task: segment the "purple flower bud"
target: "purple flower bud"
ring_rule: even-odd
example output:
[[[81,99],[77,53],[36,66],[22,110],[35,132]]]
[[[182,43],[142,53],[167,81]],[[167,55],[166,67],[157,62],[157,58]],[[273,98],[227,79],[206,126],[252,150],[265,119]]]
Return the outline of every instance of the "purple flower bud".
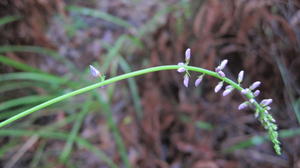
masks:
[[[189,80],[189,76],[186,74],[185,76],[184,74],[184,79],[183,83],[185,87],[188,87]]]
[[[217,72],[219,75],[220,76],[224,78],[225,77],[225,73],[222,71],[217,71]]]
[[[229,89],[233,89],[233,86],[229,85],[228,84],[225,88],[226,90]]]
[[[177,71],[180,73],[185,72],[185,68],[184,67],[180,67]]]
[[[255,101],[253,98],[248,101],[253,104]]]
[[[248,102],[243,102],[245,103],[240,104],[238,108],[238,110],[240,110],[244,109],[248,106]]]
[[[228,60],[226,59],[222,61],[219,66],[220,70],[223,70],[226,66],[228,62]]]
[[[90,70],[90,72],[93,77],[100,77],[101,75],[101,74],[94,66],[90,65],[89,64]]]
[[[186,63],[189,63],[191,56],[191,50],[189,47],[185,52],[185,59]]]
[[[258,119],[259,114],[259,110],[257,110],[254,115],[256,119],[257,117]]]
[[[199,76],[195,82],[195,87],[199,86],[199,85],[203,79],[203,76],[205,75],[200,75],[202,76]]]
[[[219,82],[216,86],[214,90],[216,94],[218,92],[222,89],[223,85],[223,81]]]
[[[256,97],[260,94],[260,90],[256,90],[254,93],[255,98]]]
[[[260,86],[261,82],[259,81],[257,81],[253,83],[249,88],[250,90],[254,90],[258,87]]]
[[[267,106],[271,104],[273,100],[271,99],[266,99],[262,100],[260,104],[263,106]]]
[[[241,92],[244,96],[245,95],[249,92],[249,89],[247,87],[246,89],[242,89]]]
[[[181,66],[183,66],[186,65],[182,62],[180,62],[176,65]]]
[[[271,110],[271,108],[272,107],[268,106],[267,105],[266,110]]]
[[[221,71],[221,70],[220,66],[219,66],[215,68],[215,72],[217,72]]]
[[[227,96],[229,94],[234,90],[232,89],[227,89],[223,92],[223,96]]]
[[[244,71],[243,70],[239,72],[238,77],[238,83],[241,83],[243,80],[244,75]]]

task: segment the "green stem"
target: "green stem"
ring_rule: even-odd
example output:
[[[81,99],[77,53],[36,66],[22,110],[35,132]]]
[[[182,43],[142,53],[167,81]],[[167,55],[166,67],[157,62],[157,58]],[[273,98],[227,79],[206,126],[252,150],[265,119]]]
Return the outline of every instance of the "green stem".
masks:
[[[98,83],[94,84],[88,86],[74,91],[55,98],[33,107],[12,117],[5,120],[0,123],[0,128],[9,124],[32,113],[42,109],[53,104],[64,100],[79,94],[81,94],[92,90],[115,82],[133,77],[138,76],[149,73],[159,71],[170,70],[174,70],[179,68],[181,66],[175,65],[166,65],[164,66],[160,66],[143,69],[117,76]],[[190,66],[186,66],[184,67],[188,70],[193,71],[205,74],[222,80],[227,83],[231,85],[236,89],[238,90],[242,90],[243,88],[233,81],[225,77],[225,78],[220,77],[217,73],[212,71],[197,67]],[[245,95],[249,98],[251,98],[251,97],[250,93],[249,95]],[[259,105],[257,106],[261,108]]]

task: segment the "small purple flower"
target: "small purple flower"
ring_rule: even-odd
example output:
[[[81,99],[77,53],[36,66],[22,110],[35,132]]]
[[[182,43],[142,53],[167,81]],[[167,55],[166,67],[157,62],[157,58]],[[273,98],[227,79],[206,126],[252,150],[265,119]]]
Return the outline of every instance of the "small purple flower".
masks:
[[[186,65],[182,62],[180,62],[176,65],[181,66],[183,66]]]
[[[256,110],[255,115],[254,114],[255,118],[257,118],[259,117],[259,110]]]
[[[223,85],[223,81],[219,82],[216,86],[214,90],[216,94],[218,92],[222,89]]]
[[[184,66],[186,65],[182,62],[180,62],[176,65],[181,66],[181,67],[176,70],[180,73],[187,71],[186,70],[183,66]]]
[[[240,110],[244,109],[248,106],[248,102],[243,102],[245,103],[240,104],[238,108],[238,110]]]
[[[241,90],[241,94],[246,95],[249,91],[249,89],[247,88],[245,89],[243,89]]]
[[[243,81],[244,75],[244,71],[243,70],[239,72],[238,77],[238,83],[241,83]]]
[[[257,90],[253,93],[254,95],[256,97],[260,94],[260,90]]]
[[[186,73],[184,76],[184,80],[183,83],[185,87],[188,87],[189,81],[189,77]]]
[[[189,47],[185,52],[185,59],[186,63],[189,63],[191,56],[191,50]]]
[[[199,86],[203,79],[203,76],[205,75],[200,75],[202,76],[199,76],[195,82],[195,87]]]
[[[184,67],[181,67],[176,70],[180,73],[181,73],[186,71]]]
[[[229,94],[234,90],[232,89],[227,89],[223,92],[223,96],[227,96]]]
[[[226,90],[229,89],[233,89],[233,86],[229,85],[228,84],[225,88]]]
[[[259,81],[257,81],[253,83],[249,88],[250,90],[254,90],[261,85],[261,82]]]
[[[266,99],[262,100],[260,104],[263,106],[267,106],[271,104],[273,100],[271,99]]]
[[[226,59],[222,61],[219,66],[221,71],[222,70],[226,67],[226,66],[228,62],[228,60]]]
[[[101,74],[94,66],[90,65],[89,64],[90,70],[90,72],[93,77],[100,77],[101,75]]]
[[[220,76],[224,78],[225,77],[225,73],[222,71],[217,71],[217,72],[219,75]]]

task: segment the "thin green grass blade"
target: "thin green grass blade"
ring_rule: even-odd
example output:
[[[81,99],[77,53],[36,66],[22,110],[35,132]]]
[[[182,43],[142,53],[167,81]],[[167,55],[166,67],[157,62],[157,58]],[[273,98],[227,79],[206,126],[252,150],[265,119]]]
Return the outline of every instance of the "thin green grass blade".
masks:
[[[127,36],[125,35],[123,35],[119,37],[115,43],[113,47],[107,49],[109,49],[109,50],[101,67],[101,72],[106,72],[108,70],[109,66],[112,62],[112,61],[116,59],[117,56],[118,58],[119,52],[120,50],[127,38]]]
[[[38,167],[38,165],[42,158],[44,150],[46,146],[46,142],[44,141],[43,141],[40,143],[39,144],[37,151],[34,152],[34,155],[29,167],[34,168]]]
[[[20,142],[19,141],[15,139],[11,139],[8,143],[4,144],[1,145],[0,152],[0,158],[4,158],[2,157],[8,152],[15,148],[16,146],[20,145]]]
[[[38,96],[34,95],[36,96],[28,96],[14,99],[3,102],[0,105],[0,111],[9,109],[10,108],[19,106],[23,105],[36,104],[41,103],[50,99],[54,97],[52,96],[45,95],[43,96]]]
[[[58,86],[59,85],[65,84],[70,87],[75,88],[73,87],[78,87],[79,85],[78,83],[71,81],[69,81],[69,79],[52,75],[48,74],[37,73],[33,72],[16,72],[14,73],[9,73],[1,75],[0,76],[0,82],[3,82],[13,80],[29,80],[41,82],[49,83],[49,84]]]
[[[288,96],[288,100],[290,101],[287,101],[289,106],[292,107],[293,112],[294,112],[298,122],[300,125],[300,112],[297,108],[296,103],[295,105],[295,100],[294,93],[296,93],[295,89],[294,91],[293,88],[292,81],[288,69],[284,63],[283,65],[284,60],[283,62],[280,57],[274,56],[274,58],[279,69],[281,76],[283,82],[285,86],[285,88],[284,86],[285,92]]]
[[[69,136],[67,133],[59,132],[51,132],[42,130],[40,131],[34,131],[11,129],[2,129],[4,130],[0,130],[0,136],[12,136],[19,137],[36,135],[43,138],[50,139],[67,140]],[[95,155],[99,157],[99,159],[103,161],[109,166],[113,168],[118,168],[118,167],[106,154],[96,147],[94,146],[86,140],[82,138],[76,136],[75,141],[79,146],[84,148],[95,154]]]
[[[44,84],[42,83],[30,81],[21,81],[16,82],[6,82],[0,85],[0,93],[2,93],[10,91],[19,89],[30,88],[34,87],[37,88],[41,88],[49,90],[49,85]],[[1,75],[0,77],[1,79]]]
[[[107,123],[112,132],[113,135],[117,146],[117,148],[120,154],[122,161],[123,161],[126,168],[131,168],[131,166],[129,160],[128,155],[126,151],[125,144],[124,146],[123,140],[116,123],[113,118],[113,115],[110,106],[102,97],[97,94],[95,94],[97,98],[98,102],[99,101],[107,120]]]
[[[143,114],[141,103],[140,97],[138,92],[138,88],[136,83],[134,79],[132,78],[128,78],[130,79],[127,79],[129,87],[133,101],[134,106],[137,114],[137,116],[140,120],[142,118]],[[130,66],[129,65],[122,56],[120,59],[119,63],[121,67],[125,73],[129,73],[131,70]]]
[[[0,55],[0,63],[2,63],[10,66],[16,68],[16,69],[25,71],[30,72],[37,72],[42,73],[44,72],[38,69],[25,64],[11,59],[4,56]]]
[[[5,111],[0,112],[0,120],[9,118],[20,113],[25,110],[31,107],[32,106],[28,106],[26,105],[24,106],[23,106],[19,108],[13,110]]]
[[[83,121],[85,116],[86,116],[89,111],[89,109],[92,103],[90,97],[83,105],[81,112],[79,112],[79,113],[76,120],[74,125],[69,136],[65,146],[59,158],[62,163],[66,163],[67,162],[72,150],[73,145],[75,137],[76,137],[78,133]]]
[[[179,117],[182,122],[187,123],[193,123],[197,129],[198,128],[204,130],[210,131],[215,127],[210,123],[206,122],[197,120],[198,121],[192,121],[190,117],[186,115],[180,115]]]
[[[0,53],[13,52],[29,52],[41,54],[45,55],[50,56],[56,60],[63,63],[69,68],[73,71],[76,72],[77,70],[77,68],[70,62],[65,58],[59,54],[55,51],[47,48],[36,46],[17,45],[16,45],[4,45],[0,46]]]
[[[101,11],[93,9],[82,7],[76,6],[70,5],[72,6],[67,6],[67,8],[66,9],[72,12],[75,12],[84,15],[91,16],[93,17],[102,19],[109,22],[113,23],[122,27],[129,28],[133,27],[132,26],[131,24],[124,20],[117,17]]]
[[[22,17],[18,16],[7,16],[0,18],[0,27],[8,23],[10,23],[20,19]]]
[[[224,153],[229,153],[233,152],[237,150],[248,148],[252,146],[258,145],[262,144],[268,140],[268,136],[265,134],[261,136],[254,136],[248,139],[238,143],[229,147],[224,150]],[[282,138],[288,138],[298,136],[300,135],[300,128],[297,128],[295,129],[280,130],[279,133],[279,137]]]

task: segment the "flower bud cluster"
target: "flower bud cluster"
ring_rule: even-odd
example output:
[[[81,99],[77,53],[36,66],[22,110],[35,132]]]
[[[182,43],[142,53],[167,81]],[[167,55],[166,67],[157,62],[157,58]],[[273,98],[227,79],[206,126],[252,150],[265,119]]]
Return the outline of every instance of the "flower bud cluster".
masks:
[[[271,111],[271,107],[269,105],[274,101],[271,99],[263,99],[259,104],[254,98],[260,95],[260,90],[255,90],[261,85],[261,81],[256,81],[247,88],[241,90],[241,94],[247,96],[245,97],[251,98],[247,101],[239,105],[238,109],[241,110],[246,108],[247,107],[253,107],[257,110],[256,111],[254,116],[260,121],[263,126],[268,132],[270,139],[274,145],[274,148],[277,154],[281,153],[280,143],[278,139],[278,134],[276,122],[275,120],[269,112],[270,109]],[[241,71],[238,76],[238,80],[239,86],[241,83],[244,75],[244,71]]]
[[[272,103],[272,99],[264,99],[259,103],[254,99],[260,95],[260,90],[256,89],[261,85],[261,81],[257,81],[252,84],[247,88],[241,88],[241,84],[244,78],[244,72],[243,70],[239,72],[237,80],[237,86],[228,81],[224,72],[223,71],[229,61],[226,59],[221,61],[220,65],[215,68],[215,71],[221,81],[215,86],[214,91],[216,93],[220,91],[223,87],[225,82],[231,85],[226,86],[224,90],[222,95],[225,96],[229,95],[234,89],[240,90],[241,94],[249,100],[242,103],[238,106],[238,111],[247,108],[247,107],[254,108],[256,111],[254,116],[259,120],[267,131],[269,136],[271,140],[274,145],[274,148],[277,154],[281,154],[280,143],[278,139],[278,134],[276,122],[274,118],[269,114],[269,110],[271,110],[270,104]],[[176,70],[181,73],[185,72],[183,84],[188,88],[189,78],[190,76],[186,67],[189,64],[191,55],[191,50],[187,49],[185,53],[185,63],[181,62],[177,64],[181,66]],[[197,87],[203,81],[204,74],[202,74],[195,80],[195,86]]]
[[[188,71],[185,67],[186,66],[189,64],[191,57],[191,50],[189,47],[185,52],[185,63],[181,62],[178,63],[178,66],[181,66],[176,70],[180,73],[184,73],[183,72],[185,73],[183,81],[184,86],[187,87],[188,87],[189,83],[189,81],[190,75]],[[198,86],[201,82],[203,80],[198,78],[199,80],[195,82],[195,86],[197,84]]]

